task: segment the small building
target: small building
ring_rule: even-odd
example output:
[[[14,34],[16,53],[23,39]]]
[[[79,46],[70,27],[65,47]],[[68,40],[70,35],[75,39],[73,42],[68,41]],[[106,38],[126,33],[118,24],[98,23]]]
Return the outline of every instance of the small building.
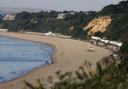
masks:
[[[5,20],[15,20],[15,15],[12,15],[8,14],[2,19]]]
[[[59,13],[57,17],[57,19],[64,19],[66,15],[65,13]]]
[[[43,35],[47,36],[51,36],[52,34],[52,32],[47,32],[49,33],[43,33]]]
[[[111,41],[110,40],[109,45],[113,46],[113,50],[118,51],[122,45],[124,43],[115,41]]]
[[[76,13],[73,11],[71,11],[70,14],[73,15]]]
[[[102,40],[101,39],[100,37],[92,36],[90,41],[92,42],[90,43],[94,43],[93,44],[98,46],[98,41]]]
[[[114,41],[110,41],[110,44],[120,47],[121,47],[123,43],[121,42]]]
[[[100,37],[92,36],[91,39],[94,40],[101,40],[101,38]]]
[[[122,45],[124,43],[121,42],[108,40],[100,38],[101,37],[92,36],[91,38],[91,42],[95,45],[105,47],[114,51],[118,51]]]
[[[0,29],[1,32],[7,32],[9,30],[7,29]]]
[[[100,39],[99,43],[103,44],[101,45],[107,47],[108,43],[109,45],[109,40],[101,39]]]

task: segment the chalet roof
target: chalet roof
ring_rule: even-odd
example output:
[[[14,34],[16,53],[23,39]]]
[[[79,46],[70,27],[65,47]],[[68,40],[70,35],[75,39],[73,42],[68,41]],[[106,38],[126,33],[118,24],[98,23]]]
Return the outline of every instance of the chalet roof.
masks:
[[[115,46],[121,47],[123,43],[121,42],[108,40],[102,39],[100,37],[92,36],[91,39],[95,40],[99,40],[99,41],[104,43],[108,43],[112,45],[117,45]]]
[[[110,44],[115,45],[121,47],[122,46],[122,42],[112,41],[110,41]]]
[[[91,39],[97,40],[101,40],[101,38],[100,37],[92,36]]]

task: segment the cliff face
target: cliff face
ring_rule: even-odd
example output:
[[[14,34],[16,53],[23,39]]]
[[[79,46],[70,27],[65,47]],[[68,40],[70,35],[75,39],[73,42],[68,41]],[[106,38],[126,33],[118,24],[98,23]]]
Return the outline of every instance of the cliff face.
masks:
[[[15,20],[15,15],[8,15],[10,14],[6,15],[3,19],[4,20]]]
[[[84,26],[84,30],[88,30],[89,29],[88,35],[93,34],[97,32],[105,32],[108,26],[111,22],[112,21],[111,17],[107,16],[101,16],[99,17],[94,19],[90,22],[89,23],[85,28]]]

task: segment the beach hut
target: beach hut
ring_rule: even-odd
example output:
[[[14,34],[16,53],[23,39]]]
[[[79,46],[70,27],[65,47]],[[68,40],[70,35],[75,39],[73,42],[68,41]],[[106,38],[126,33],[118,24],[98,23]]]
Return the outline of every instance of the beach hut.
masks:
[[[91,38],[91,42],[95,45],[105,47],[114,51],[118,51],[122,45],[122,42],[114,41],[103,39],[99,38],[101,37],[92,36]]]
[[[100,47],[101,46],[107,47],[109,43],[109,40],[101,39],[99,43]]]
[[[98,42],[102,39],[100,37],[92,36],[91,39],[91,41],[93,44],[98,46]]]
[[[92,36],[91,39],[94,40],[100,40],[101,38],[100,37]]]
[[[122,42],[114,41],[110,41],[110,44],[114,45],[118,47],[121,47],[122,46]]]
[[[114,41],[110,41],[109,44],[113,46],[112,49],[112,50],[117,51],[119,50],[123,43],[122,42]]]

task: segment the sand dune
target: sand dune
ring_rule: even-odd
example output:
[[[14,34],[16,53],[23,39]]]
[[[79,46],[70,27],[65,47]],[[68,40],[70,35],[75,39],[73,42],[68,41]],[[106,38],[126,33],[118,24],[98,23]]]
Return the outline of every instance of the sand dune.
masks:
[[[110,51],[105,49],[94,46],[93,45],[87,42],[78,41],[78,40],[67,39],[57,38],[58,37],[43,36],[27,34],[13,33],[8,32],[4,33],[5,32],[0,32],[0,36],[4,36],[13,37],[21,39],[29,40],[39,42],[50,44],[56,47],[55,48],[54,58],[56,61],[56,62],[50,65],[45,67],[37,68],[23,76],[14,80],[1,84],[0,85],[0,89],[24,89],[25,86],[23,82],[25,80],[29,81],[31,83],[35,83],[35,80],[40,78],[44,78],[45,79],[49,76],[54,76],[56,71],[60,70],[64,72],[67,71],[72,71],[76,70],[79,66],[83,64],[85,60],[92,62],[92,69],[94,69],[96,65],[94,64],[105,56],[109,55],[110,53]],[[95,48],[93,49],[97,52],[88,52],[89,47],[93,47],[92,46]]]

